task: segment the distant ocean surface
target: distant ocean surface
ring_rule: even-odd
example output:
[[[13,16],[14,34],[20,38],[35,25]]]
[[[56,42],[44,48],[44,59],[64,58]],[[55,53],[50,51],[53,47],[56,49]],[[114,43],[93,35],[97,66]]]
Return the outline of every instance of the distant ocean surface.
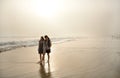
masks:
[[[33,37],[0,37],[0,52],[2,52],[11,50],[22,47],[39,46],[38,45],[39,38]],[[104,41],[109,43],[114,42],[112,43],[116,43],[116,39],[118,44],[120,41],[119,42],[120,38],[119,36],[110,36],[112,37],[107,38],[109,37],[105,38],[96,38],[82,37],[67,37],[55,38],[51,38],[52,44],[56,44],[65,42],[72,41],[78,39],[85,39],[83,40],[88,39],[93,41],[94,40],[98,40],[103,42]]]
[[[0,37],[0,52],[2,52],[12,50],[17,48],[24,47],[37,46],[38,44],[39,38],[34,38],[20,37]],[[74,40],[75,38],[68,37],[66,38],[51,38],[52,43],[55,44],[64,42]]]

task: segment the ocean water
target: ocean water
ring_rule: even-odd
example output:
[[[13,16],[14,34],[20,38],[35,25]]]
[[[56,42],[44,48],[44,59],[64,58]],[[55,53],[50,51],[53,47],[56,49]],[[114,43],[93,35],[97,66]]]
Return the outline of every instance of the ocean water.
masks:
[[[39,38],[33,38],[21,37],[23,38],[19,37],[10,37],[12,38],[8,37],[0,37],[0,52],[2,52],[12,50],[17,48],[24,47],[37,46],[38,44]],[[67,37],[65,38],[51,38],[52,43],[55,44],[62,43],[68,41],[70,41],[76,39],[71,37]]]
[[[11,50],[22,47],[24,47],[37,46],[38,44],[39,38],[29,37],[0,37],[0,52],[3,52]],[[53,44],[57,44],[66,42],[71,41],[78,39],[89,39],[93,40],[97,39],[98,40],[103,40],[101,41],[105,40],[107,42],[111,41],[110,42],[111,44],[112,40],[114,42],[116,42],[116,39],[118,43],[120,39],[117,35],[117,37],[115,36],[110,36],[112,37],[100,38],[96,38],[82,37],[67,37],[55,38],[51,38],[51,40]]]

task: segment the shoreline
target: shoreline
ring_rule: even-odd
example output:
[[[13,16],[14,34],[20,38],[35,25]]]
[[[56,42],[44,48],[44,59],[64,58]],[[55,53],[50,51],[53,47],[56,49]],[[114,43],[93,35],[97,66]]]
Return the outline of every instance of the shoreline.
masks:
[[[52,51],[50,55],[51,55],[50,61],[50,65],[46,62],[47,60],[47,56],[46,58],[45,65],[43,66],[39,66],[41,65],[37,63],[39,60],[39,55],[37,51],[37,46],[31,47],[24,47],[9,51],[10,52],[6,52],[0,53],[0,78],[41,78],[118,78],[120,77],[119,72],[120,74],[119,64],[120,66],[119,60],[120,62],[120,57],[118,53],[116,52],[120,51],[120,48],[115,46],[117,44],[110,46],[109,47],[107,42],[105,46],[105,44],[104,42],[98,41],[78,40],[74,41],[72,41],[59,44],[54,44],[52,47]]]
[[[38,46],[38,41],[40,40],[36,39],[33,39],[35,40],[25,40],[15,41],[1,42],[0,45],[0,53],[12,50],[23,47],[31,47]],[[75,40],[75,38],[71,38],[67,37],[69,38],[52,38],[52,42],[53,44],[57,44],[71,41]]]

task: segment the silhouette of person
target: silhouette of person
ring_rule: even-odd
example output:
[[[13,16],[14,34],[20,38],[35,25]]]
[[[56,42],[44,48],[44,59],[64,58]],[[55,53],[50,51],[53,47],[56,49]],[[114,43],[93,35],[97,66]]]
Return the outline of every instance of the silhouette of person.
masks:
[[[42,35],[39,41],[38,50],[39,55],[40,53],[40,62],[41,64],[43,60],[44,62],[45,50],[45,41]]]
[[[51,46],[52,46],[50,38],[46,35],[44,36],[45,40],[46,51],[48,58],[48,63],[50,59]]]

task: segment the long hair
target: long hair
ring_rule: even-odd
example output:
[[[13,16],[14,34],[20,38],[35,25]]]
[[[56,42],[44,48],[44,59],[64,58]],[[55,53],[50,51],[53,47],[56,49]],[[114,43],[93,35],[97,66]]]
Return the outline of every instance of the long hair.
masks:
[[[45,34],[45,38],[48,38],[48,46],[51,47],[52,46],[50,38],[46,35]]]
[[[41,35],[40,41],[43,41],[44,39],[43,35],[42,37]]]

